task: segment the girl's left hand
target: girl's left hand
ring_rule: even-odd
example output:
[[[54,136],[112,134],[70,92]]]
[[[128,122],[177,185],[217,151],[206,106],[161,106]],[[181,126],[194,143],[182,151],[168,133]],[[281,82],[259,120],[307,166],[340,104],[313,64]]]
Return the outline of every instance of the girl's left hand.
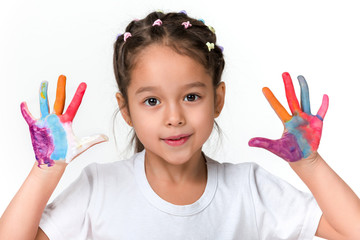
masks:
[[[252,138],[249,142],[249,146],[263,148],[275,154],[289,162],[294,162],[310,156],[317,152],[321,137],[323,121],[328,108],[329,100],[326,94],[323,95],[322,105],[316,115],[311,115],[310,107],[309,92],[307,82],[303,76],[298,76],[299,83],[301,88],[301,108],[294,90],[293,84],[289,73],[286,72],[282,74],[285,87],[287,100],[292,114],[291,116],[282,105],[278,101],[269,88],[265,87],[263,88],[263,92],[268,101],[283,123],[285,128],[282,137],[277,140],[272,140],[264,138]]]

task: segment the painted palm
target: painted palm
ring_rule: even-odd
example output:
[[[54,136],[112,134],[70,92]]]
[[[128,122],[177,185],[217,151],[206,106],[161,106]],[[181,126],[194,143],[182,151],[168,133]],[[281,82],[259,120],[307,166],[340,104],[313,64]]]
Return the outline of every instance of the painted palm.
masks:
[[[316,115],[311,115],[309,93],[307,82],[303,76],[298,76],[298,80],[301,88],[301,108],[296,96],[291,78],[288,72],[282,74],[285,87],[286,95],[289,107],[292,114],[291,116],[284,107],[278,101],[269,88],[263,88],[263,92],[268,101],[283,123],[284,125],[284,132],[281,138],[277,140],[273,140],[264,138],[253,138],[249,141],[249,145],[253,147],[261,147],[275,154],[289,162],[294,162],[308,157],[313,153],[317,151],[320,141],[322,132],[323,120],[326,114],[328,108],[329,100],[326,94],[323,97],[322,104]]]
[[[109,140],[106,136],[101,134],[79,139],[74,135],[72,128],[72,122],[80,105],[86,89],[86,84],[81,82],[74,96],[65,113],[63,114],[66,93],[65,89],[66,83],[66,77],[61,75],[58,80],[56,98],[53,113],[50,114],[47,92],[48,84],[46,81],[41,83],[40,92],[40,109],[41,115],[40,119],[35,119],[30,113],[25,102],[21,102],[21,112],[29,127],[32,143],[35,154],[39,167],[44,164],[51,166],[58,160],[65,161],[67,164],[80,154],[89,148],[94,145]]]

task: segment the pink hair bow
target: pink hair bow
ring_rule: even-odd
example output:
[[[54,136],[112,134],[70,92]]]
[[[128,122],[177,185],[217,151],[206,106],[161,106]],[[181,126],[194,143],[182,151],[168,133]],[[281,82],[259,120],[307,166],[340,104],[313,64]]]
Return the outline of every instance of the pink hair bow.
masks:
[[[124,35],[124,41],[125,43],[127,39],[132,36],[130,32],[125,32]]]
[[[187,22],[183,22],[182,24],[186,30],[189,26],[190,28],[192,25],[188,20]]]
[[[155,20],[152,26],[161,26],[162,25],[162,21],[160,19],[156,19],[158,20]]]

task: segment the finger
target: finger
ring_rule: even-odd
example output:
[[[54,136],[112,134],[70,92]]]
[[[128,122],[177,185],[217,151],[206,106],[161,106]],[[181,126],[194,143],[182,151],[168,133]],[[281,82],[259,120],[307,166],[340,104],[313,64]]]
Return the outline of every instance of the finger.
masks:
[[[300,76],[297,77],[301,88],[301,107],[302,111],[310,115],[311,115],[310,102],[309,96],[309,92],[308,85],[304,77],[300,75]]]
[[[81,139],[79,144],[74,153],[74,156],[66,160],[67,164],[68,163],[74,159],[82,153],[91,147],[97,144],[108,141],[108,137],[107,136],[102,134],[97,134],[99,135],[94,135],[89,137],[85,137]]]
[[[48,83],[47,81],[43,81],[41,84],[40,89],[40,94],[39,98],[40,102],[40,107],[41,117],[42,119],[49,115],[49,106],[47,92],[48,87]]]
[[[274,110],[280,119],[284,122],[289,121],[291,118],[292,117],[287,111],[281,104],[273,94],[269,88],[265,87],[263,89],[263,93],[266,98],[271,106]]]
[[[57,115],[61,115],[63,112],[65,103],[66,93],[65,86],[66,88],[66,78],[64,75],[60,75],[58,79],[56,97],[54,105],[54,113]]]
[[[329,99],[328,95],[324,94],[323,97],[322,104],[319,110],[318,111],[316,116],[321,120],[323,120],[326,114],[328,107],[329,103]]]
[[[27,106],[26,102],[22,102],[20,106],[21,110],[21,112],[25,120],[29,126],[35,123],[36,121],[35,117],[34,119],[33,117],[29,111]]]
[[[248,143],[249,146],[254,147],[258,147],[266,149],[270,148],[270,146],[274,144],[274,140],[269,139],[265,138],[257,137],[256,138],[252,138]]]
[[[86,83],[81,83],[78,87],[76,92],[72,100],[67,109],[65,114],[60,117],[62,122],[72,122],[75,116],[80,105],[85,92],[87,86]]]
[[[300,106],[296,96],[294,88],[291,77],[290,77],[289,73],[285,72],[282,75],[285,87],[285,90],[288,103],[289,106],[292,114],[293,114],[296,112],[301,112]]]
[[[264,138],[254,138],[249,141],[249,146],[254,147],[258,147],[263,148],[271,152],[285,160],[289,162],[292,162],[300,160],[303,156],[302,152],[298,144],[297,143],[296,138],[293,134],[285,133],[283,137],[281,139],[275,140],[268,139]]]

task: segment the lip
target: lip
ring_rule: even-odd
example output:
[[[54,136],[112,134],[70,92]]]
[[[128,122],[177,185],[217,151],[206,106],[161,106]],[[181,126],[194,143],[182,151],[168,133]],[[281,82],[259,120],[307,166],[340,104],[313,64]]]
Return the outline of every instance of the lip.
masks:
[[[172,136],[165,138],[162,139],[165,143],[171,146],[180,146],[186,143],[192,134],[179,134],[181,135]]]

